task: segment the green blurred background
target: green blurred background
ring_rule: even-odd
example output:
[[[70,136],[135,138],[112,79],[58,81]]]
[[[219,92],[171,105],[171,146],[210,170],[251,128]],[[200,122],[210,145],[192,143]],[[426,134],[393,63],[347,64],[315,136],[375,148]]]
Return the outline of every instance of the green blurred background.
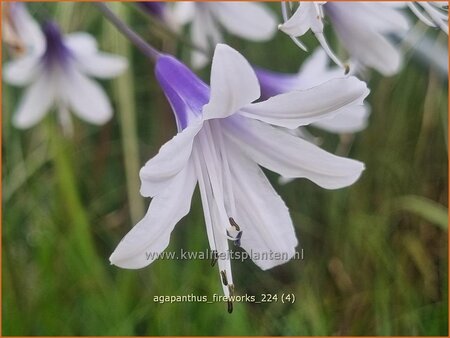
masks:
[[[326,191],[305,180],[297,180],[285,186],[279,185],[277,176],[268,172],[268,176],[290,209],[305,257],[264,273],[250,261],[233,263],[233,270],[237,294],[292,293],[297,297],[294,305],[278,302],[259,304],[237,303],[233,314],[227,314],[226,304],[183,303],[159,304],[154,302],[154,295],[210,295],[222,292],[217,271],[206,261],[179,261],[161,260],[142,270],[123,270],[109,265],[108,257],[119,241],[143,214],[149,201],[138,194],[138,170],[176,131],[172,113],[153,75],[153,64],[122,38],[90,3],[34,3],[29,5],[30,12],[39,20],[54,16],[66,32],[82,30],[96,35],[103,50],[130,56],[130,70],[120,78],[104,83],[115,107],[115,118],[101,129],[76,120],[73,139],[64,139],[53,113],[32,130],[18,131],[11,126],[11,115],[20,97],[20,91],[3,85],[3,162],[2,335],[448,335],[447,152],[447,76],[415,58],[411,51],[406,52],[404,71],[388,79],[371,72],[369,103],[372,107],[369,128],[354,136],[338,136],[311,129],[314,135],[321,138],[323,148],[364,161],[367,167],[362,177],[353,187],[336,191]],[[299,50],[286,35],[280,33],[269,43],[252,43],[227,36],[227,42],[245,55],[252,63],[279,71],[295,72],[308,55]],[[137,12],[132,4],[113,3],[114,10],[148,41],[188,62],[189,47],[169,34],[161,25]],[[205,250],[208,246],[198,190],[194,196],[191,212],[176,226],[168,250]],[[446,45],[446,36],[418,24],[416,28],[434,42]],[[318,45],[312,37],[304,40],[310,47]],[[271,3],[272,8],[279,14],[279,4]],[[4,47],[3,60],[9,59]],[[206,70],[199,74],[207,80]]]

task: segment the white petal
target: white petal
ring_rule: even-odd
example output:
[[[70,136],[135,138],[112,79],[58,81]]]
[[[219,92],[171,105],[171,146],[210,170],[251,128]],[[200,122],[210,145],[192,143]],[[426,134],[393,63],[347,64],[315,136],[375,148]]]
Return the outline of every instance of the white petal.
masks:
[[[27,56],[17,59],[5,64],[3,70],[3,77],[6,82],[13,85],[19,86],[23,86],[28,84],[35,79],[36,76],[39,71],[39,59],[33,55]]]
[[[92,124],[101,125],[107,122],[112,116],[112,108],[109,100],[101,86],[77,70],[72,68],[62,90],[63,95],[74,113],[84,120]]]
[[[231,115],[244,106],[254,101],[260,97],[260,88],[258,80],[254,71],[248,62],[242,55],[232,48],[223,44],[217,44],[213,59],[211,73],[211,94],[209,103],[203,107],[203,115],[205,119],[220,118],[224,118]]]
[[[33,18],[29,13],[24,3],[20,2],[16,2],[11,4],[12,8],[11,7],[13,19],[14,30],[19,36],[22,41],[26,46],[26,52],[30,55],[40,55],[44,52],[46,43],[44,35],[39,25]]]
[[[242,230],[241,245],[246,251],[252,254],[253,261],[261,268],[265,270],[284,263],[293,257],[298,243],[288,209],[283,201],[273,188],[258,165],[243,154],[240,150],[232,146],[229,149],[233,186],[232,186],[236,201],[236,211],[235,220]],[[270,260],[268,256],[271,252],[279,258]]]
[[[323,150],[307,141],[292,135],[280,129],[255,120],[248,119],[238,116],[234,116],[224,121],[228,124],[226,130],[227,138],[254,160],[262,166],[287,178],[305,177],[322,187],[328,189],[337,189],[353,184],[360,176],[364,168],[363,163],[353,160],[336,156]]]
[[[47,77],[42,76],[26,90],[26,91],[20,102],[18,107],[13,116],[13,125],[18,128],[23,129],[29,128],[39,122],[45,115],[51,107],[54,101],[54,89],[51,83]]]
[[[201,12],[202,13],[197,13],[193,19],[191,27],[191,39],[193,44],[204,51],[210,51],[210,44],[208,36],[208,32],[215,29],[212,25],[209,17],[209,13]],[[209,60],[208,56],[203,52],[198,51],[194,49],[191,54],[193,60],[191,60],[193,68],[198,69],[203,67],[208,64]]]
[[[163,191],[176,175],[185,168],[191,156],[194,139],[201,128],[203,123],[201,120],[193,122],[161,147],[158,154],[148,161],[140,171],[141,187],[140,192],[142,196],[148,197],[152,197]]]
[[[335,116],[329,119],[324,119],[312,124],[313,126],[330,132],[337,133],[353,133],[361,131],[367,127],[368,119],[370,112],[369,106],[351,106],[343,109]]]
[[[64,41],[66,46],[76,54],[79,55],[89,55],[97,52],[97,43],[94,37],[88,33],[82,32],[76,32],[67,35]]]
[[[383,34],[387,33],[402,34],[407,26],[406,20],[397,20],[398,27],[393,24],[387,23],[402,17],[396,12],[392,18],[389,14],[389,22],[379,18],[386,10],[397,11],[394,9],[390,9],[386,6],[379,6],[377,12],[372,11],[375,4],[364,6],[359,3],[335,3],[329,2],[325,8],[328,15],[339,38],[352,57],[356,59],[363,64],[374,68],[384,75],[388,76],[394,74],[399,71],[402,61],[402,56],[400,52]],[[354,15],[354,11],[361,14],[358,16]],[[372,9],[368,12],[367,6]]]
[[[152,263],[163,250],[168,246],[170,239],[170,235],[178,221],[189,212],[192,196],[197,181],[193,167],[190,162],[174,179],[166,188],[163,193],[154,198],[151,202],[147,213],[143,219],[124,237],[110,257],[111,263],[122,268],[133,269],[138,269],[146,266]]]
[[[89,75],[99,78],[112,78],[119,75],[125,71],[128,65],[127,59],[121,56],[105,53],[95,53],[93,54],[80,56],[76,58],[82,71]]]
[[[298,90],[272,97],[265,101],[253,104],[246,107],[240,111],[242,115],[268,123],[292,129],[318,121],[324,118],[331,117],[339,113],[340,109],[353,105],[362,105],[364,99],[369,92],[365,83],[354,77],[347,77],[349,78],[334,79],[307,90]]]
[[[277,21],[275,16],[265,5],[260,3],[244,2],[226,3],[228,2],[211,2],[207,4],[214,15],[220,23],[224,26],[226,30],[235,35],[244,38],[256,41],[263,41],[271,39],[275,34],[277,30]]]
[[[192,21],[195,14],[196,8],[196,4],[192,2],[188,1],[180,1],[174,3],[170,10],[170,17],[173,22],[179,27],[188,23]]]
[[[289,35],[298,37],[304,35],[309,29],[313,29],[314,32],[323,32],[323,23],[321,18],[318,14],[312,2],[300,2],[299,7],[291,18],[280,26],[279,29]]]

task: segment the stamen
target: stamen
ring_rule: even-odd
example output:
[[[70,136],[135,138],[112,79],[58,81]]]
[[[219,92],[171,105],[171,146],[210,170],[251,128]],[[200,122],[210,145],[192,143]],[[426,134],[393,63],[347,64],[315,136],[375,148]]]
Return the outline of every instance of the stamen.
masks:
[[[226,272],[225,270],[221,270],[220,273],[222,278],[222,282],[225,287],[226,285],[227,287],[228,283]]]
[[[218,260],[218,254],[217,250],[212,250],[212,257],[213,255],[211,262],[211,267],[214,267]]]
[[[316,32],[318,33],[314,33],[317,39],[327,54],[332,60],[334,62],[340,67],[344,68],[346,71],[346,75],[349,71],[349,66],[347,65],[344,66],[337,56],[335,55],[329,46],[323,34],[324,33]]]

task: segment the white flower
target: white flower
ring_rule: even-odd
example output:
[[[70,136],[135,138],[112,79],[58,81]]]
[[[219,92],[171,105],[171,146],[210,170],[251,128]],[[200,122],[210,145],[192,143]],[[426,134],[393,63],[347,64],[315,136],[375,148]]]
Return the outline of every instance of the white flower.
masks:
[[[156,75],[174,111],[179,132],[174,138],[162,146],[158,154],[147,162],[140,172],[142,196],[153,197],[146,215],[123,239],[110,257],[111,263],[123,268],[135,269],[147,266],[166,248],[175,225],[189,212],[192,195],[198,182],[202,201],[208,239],[212,251],[217,253],[220,275],[227,280],[222,284],[225,295],[229,296],[233,290],[228,240],[231,240],[253,254],[252,259],[261,269],[268,269],[285,262],[294,255],[297,242],[292,222],[287,207],[271,186],[259,165],[288,177],[304,177],[327,189],[336,189],[351,185],[359,178],[364,167],[362,163],[330,154],[314,145],[272,125],[294,129],[337,114],[348,105],[361,104],[368,93],[365,83],[353,77],[332,80],[305,91],[294,91],[257,103],[252,103],[261,96],[258,80],[252,68],[242,55],[230,47],[219,44],[216,48],[212,64],[210,88],[191,72],[187,67],[171,56],[160,56],[156,65]],[[265,259],[270,251],[284,255],[279,259]]]
[[[190,32],[192,43],[198,47],[205,51],[210,51],[212,46],[223,41],[221,27],[223,27],[227,32],[245,39],[256,41],[263,41],[271,39],[275,34],[277,30],[277,20],[274,14],[266,8],[264,4],[251,2],[175,2],[169,16],[172,25],[182,26],[191,22]],[[210,58],[204,52],[192,51],[192,63],[194,68],[199,68],[204,66],[209,62]]]
[[[259,68],[255,68],[261,87],[262,98],[267,99],[275,95],[296,90],[306,90],[322,84],[333,79],[346,77],[342,68],[338,67],[329,67],[327,54],[319,47],[303,64],[298,73],[292,74],[279,73]],[[321,120],[311,124],[313,126],[334,133],[353,133],[358,132],[366,128],[370,110],[367,104],[363,105],[356,104],[352,105],[347,105],[340,113],[333,117]],[[349,68],[353,71],[358,67],[352,67]]]
[[[301,2],[299,7],[292,17],[279,27],[280,29],[289,35],[296,37],[305,34],[308,29],[312,30],[325,50],[336,63],[341,64],[330,49],[323,36],[323,15],[329,18],[340,41],[353,59],[364,65],[375,69],[384,75],[391,75],[396,73],[400,68],[402,61],[402,56],[400,52],[389,39],[388,35],[402,36],[409,28],[408,20],[399,9],[389,3],[377,2],[335,2],[331,1],[326,3]]]
[[[413,13],[423,22],[429,26],[434,27],[438,27],[448,35],[449,31],[448,24],[448,2],[440,1],[427,1],[429,2],[421,1],[408,1],[406,3]]]
[[[88,77],[109,78],[116,76],[126,69],[127,63],[123,57],[99,52],[94,38],[89,34],[80,32],[70,34],[63,38],[57,26],[53,23],[46,23],[43,29],[45,37],[45,47],[41,53],[32,53],[4,65],[3,73],[5,81],[16,86],[28,86],[13,116],[13,124],[18,128],[24,129],[31,127],[39,122],[52,107],[57,108],[63,127],[70,128],[70,121],[69,110],[85,121],[95,124],[105,124],[112,116],[112,108],[109,100],[102,88]]]

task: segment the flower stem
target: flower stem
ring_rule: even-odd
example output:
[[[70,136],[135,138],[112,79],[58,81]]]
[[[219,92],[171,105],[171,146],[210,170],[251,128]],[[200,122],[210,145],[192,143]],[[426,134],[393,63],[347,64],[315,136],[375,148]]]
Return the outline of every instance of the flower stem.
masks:
[[[132,69],[133,65],[130,62],[128,71],[113,81],[113,85],[114,97],[116,98],[118,107],[118,115],[120,123],[123,155],[127,186],[127,190],[131,219],[135,225],[143,216],[145,210],[143,200],[140,195],[139,190],[139,171],[140,167],[136,117],[136,109],[134,99],[134,94],[135,90],[132,75]],[[130,46],[124,38],[118,36],[112,40],[111,28],[104,31],[105,42],[110,42],[111,52],[118,54],[130,59]],[[128,11],[127,7],[123,6],[119,3],[113,3],[112,5],[117,7],[116,15],[127,23]]]
[[[73,170],[73,166],[70,161],[71,145],[56,127],[55,125],[51,123],[49,133],[51,138],[50,145],[53,152],[54,167],[62,202],[65,207],[64,211],[67,215],[67,233],[69,246],[68,253],[71,257],[76,257],[80,261],[81,269],[80,273],[87,275],[97,286],[99,290],[104,289],[108,282],[103,265],[96,251],[89,222],[88,217],[82,204],[76,184],[76,180]]]
[[[150,45],[145,41],[135,32],[127,25],[115,14],[110,9],[107,4],[101,2],[93,3],[105,17],[125,36],[138,48],[148,57],[155,61],[156,61],[161,54],[159,51]]]

